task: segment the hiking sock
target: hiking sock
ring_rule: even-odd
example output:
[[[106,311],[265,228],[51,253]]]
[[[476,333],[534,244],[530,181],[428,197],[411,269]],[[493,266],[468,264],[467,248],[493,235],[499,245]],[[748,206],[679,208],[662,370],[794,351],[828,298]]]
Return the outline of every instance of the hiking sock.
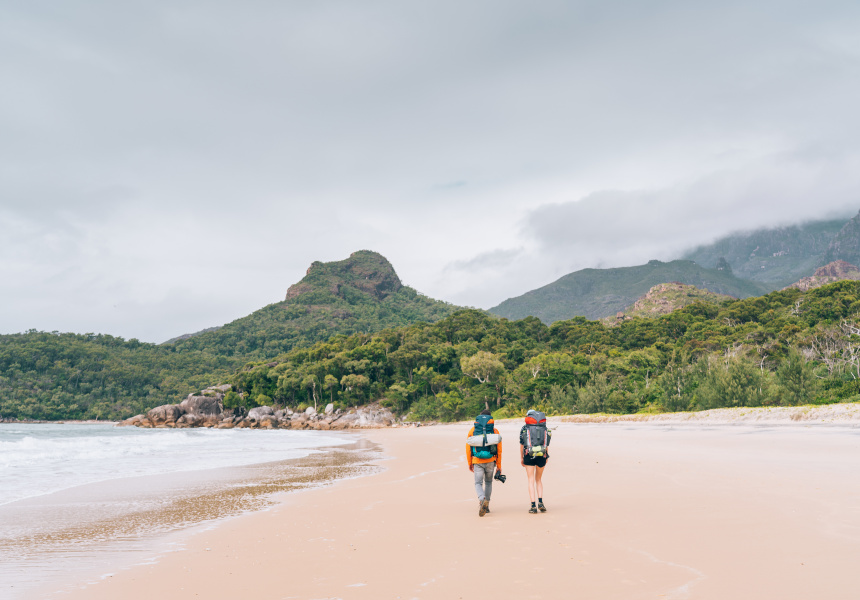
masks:
[[[539,497],[538,500],[539,503],[542,503],[542,498]]]
[[[531,507],[535,507],[536,505],[536,503],[535,502],[531,502]]]

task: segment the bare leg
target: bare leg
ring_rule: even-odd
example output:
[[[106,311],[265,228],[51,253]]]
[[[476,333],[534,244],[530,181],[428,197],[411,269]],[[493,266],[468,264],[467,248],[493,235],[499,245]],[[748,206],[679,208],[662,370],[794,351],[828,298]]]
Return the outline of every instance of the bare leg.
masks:
[[[535,495],[535,471],[536,467],[527,465],[525,467],[527,473],[528,481],[528,489],[530,500],[533,504],[536,500]]]
[[[534,475],[534,480],[538,499],[543,497],[542,475],[545,467],[531,467],[535,470]],[[532,497],[532,501],[534,501],[534,497]]]

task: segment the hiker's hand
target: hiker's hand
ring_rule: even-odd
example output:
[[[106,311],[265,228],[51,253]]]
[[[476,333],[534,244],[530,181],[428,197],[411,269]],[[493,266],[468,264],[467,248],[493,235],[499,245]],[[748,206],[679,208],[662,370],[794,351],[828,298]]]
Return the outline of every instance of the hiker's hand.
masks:
[[[474,465],[472,464],[470,464],[468,465],[470,472],[474,472]]]
[[[525,466],[524,461],[525,460],[521,458],[521,466],[525,467],[523,466]]]

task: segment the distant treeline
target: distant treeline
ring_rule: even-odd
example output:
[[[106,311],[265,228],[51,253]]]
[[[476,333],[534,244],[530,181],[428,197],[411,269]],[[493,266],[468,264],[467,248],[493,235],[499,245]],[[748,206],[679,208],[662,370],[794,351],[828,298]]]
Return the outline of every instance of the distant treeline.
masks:
[[[860,327],[854,317],[860,310],[860,283],[844,281],[804,293],[794,289],[719,305],[697,303],[657,319],[637,318],[612,327],[580,317],[546,326],[534,317],[512,322],[467,309],[431,325],[422,324],[383,331],[374,335],[337,336],[309,348],[294,350],[272,360],[243,367],[231,380],[239,394],[231,394],[230,403],[304,405],[332,401],[347,405],[378,399],[388,406],[422,420],[452,420],[468,418],[487,405],[500,417],[520,415],[532,405],[550,413],[622,413],[696,410],[732,406],[792,405],[860,400]]]
[[[236,390],[224,399],[229,406],[275,404],[296,407],[331,402],[346,406],[375,400],[420,420],[450,420],[468,418],[489,405],[498,417],[519,415],[533,405],[549,413],[596,412],[620,413],[695,410],[729,406],[764,406],[860,400],[860,282],[844,281],[803,293],[794,289],[722,304],[697,303],[656,319],[637,318],[612,327],[580,317],[546,326],[534,317],[512,322],[475,310],[462,310],[435,323],[392,328],[373,334],[336,335],[325,341],[245,365],[246,357],[221,355],[214,349],[193,349],[183,344],[159,346],[107,336],[31,332],[0,337],[0,417],[47,419],[126,417],[219,382],[230,381]]]

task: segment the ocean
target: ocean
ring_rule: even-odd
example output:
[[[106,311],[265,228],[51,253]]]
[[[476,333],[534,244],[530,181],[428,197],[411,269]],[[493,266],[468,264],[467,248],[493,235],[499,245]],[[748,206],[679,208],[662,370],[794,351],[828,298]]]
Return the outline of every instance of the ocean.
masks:
[[[71,572],[81,573],[81,582],[107,576],[114,565],[144,562],[181,545],[179,532],[251,510],[261,510],[272,504],[272,495],[370,472],[360,451],[346,450],[358,441],[355,435],[310,431],[270,430],[157,429],[119,428],[111,424],[0,424],[0,597],[21,599],[50,579],[60,580]]]

